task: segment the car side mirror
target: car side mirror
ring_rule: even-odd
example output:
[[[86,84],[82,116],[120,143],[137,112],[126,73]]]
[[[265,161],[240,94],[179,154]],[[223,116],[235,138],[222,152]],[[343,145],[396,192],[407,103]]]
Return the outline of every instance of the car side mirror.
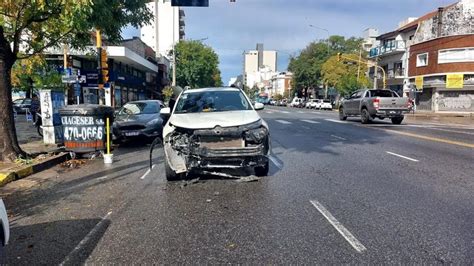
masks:
[[[171,109],[168,107],[164,108],[163,107],[160,111],[160,114],[163,115],[168,115],[168,117],[171,113]]]
[[[254,109],[257,110],[263,110],[264,108],[264,104],[262,103],[258,103],[258,102],[254,104]]]

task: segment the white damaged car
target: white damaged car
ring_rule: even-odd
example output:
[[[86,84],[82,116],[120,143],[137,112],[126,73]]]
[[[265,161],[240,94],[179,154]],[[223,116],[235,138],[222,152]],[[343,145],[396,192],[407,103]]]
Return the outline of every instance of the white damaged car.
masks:
[[[162,115],[170,116],[163,130],[163,139],[165,155],[165,170],[167,180],[176,180],[190,172],[226,169],[253,168],[257,176],[267,176],[269,169],[270,138],[268,125],[259,115],[256,111],[264,108],[263,104],[257,102],[253,107],[248,98],[242,90],[235,88],[205,88],[201,89],[191,89],[183,91],[178,98],[173,110],[166,108],[161,110]]]

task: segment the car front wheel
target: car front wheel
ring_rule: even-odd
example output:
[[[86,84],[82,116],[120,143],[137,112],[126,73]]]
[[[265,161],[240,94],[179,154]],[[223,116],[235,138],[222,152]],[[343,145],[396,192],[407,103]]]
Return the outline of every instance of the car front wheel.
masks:
[[[174,171],[171,168],[168,163],[167,159],[165,157],[164,163],[165,173],[167,181],[175,181],[179,179],[179,175]]]

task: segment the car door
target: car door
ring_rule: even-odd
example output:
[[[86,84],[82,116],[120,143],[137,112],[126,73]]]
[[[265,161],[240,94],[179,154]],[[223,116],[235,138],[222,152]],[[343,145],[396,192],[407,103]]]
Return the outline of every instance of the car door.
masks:
[[[355,108],[355,104],[356,96],[358,92],[359,91],[357,91],[352,94],[351,95],[346,101],[345,99],[344,106],[346,114],[354,114]]]

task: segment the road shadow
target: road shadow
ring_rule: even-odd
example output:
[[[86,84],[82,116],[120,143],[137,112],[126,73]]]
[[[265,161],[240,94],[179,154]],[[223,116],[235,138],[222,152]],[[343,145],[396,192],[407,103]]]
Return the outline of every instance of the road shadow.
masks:
[[[22,226],[14,224],[11,228],[10,241],[6,251],[7,260],[7,264],[12,265],[60,265],[66,258],[69,261],[64,265],[75,265],[84,264],[106,231],[110,224],[110,220],[92,219],[82,219],[80,220],[63,220]],[[83,239],[88,240],[82,242],[78,249],[75,249]],[[93,229],[93,233],[89,234]]]
[[[383,142],[391,136],[388,132],[380,131],[367,131],[365,127],[359,126],[357,120],[345,121],[338,122],[338,118],[330,118],[331,121],[326,121],[327,117],[318,116],[301,118],[283,116],[278,118],[265,119],[269,125],[271,137],[273,153],[277,160],[283,154],[289,152],[299,152],[316,159],[321,154],[338,155],[342,154],[338,146],[343,145],[359,146],[368,145],[376,145]],[[303,119],[318,122],[317,124],[312,124],[301,121]],[[284,120],[290,123],[284,124],[274,121],[279,119]],[[382,125],[389,124],[383,121],[377,122]]]

